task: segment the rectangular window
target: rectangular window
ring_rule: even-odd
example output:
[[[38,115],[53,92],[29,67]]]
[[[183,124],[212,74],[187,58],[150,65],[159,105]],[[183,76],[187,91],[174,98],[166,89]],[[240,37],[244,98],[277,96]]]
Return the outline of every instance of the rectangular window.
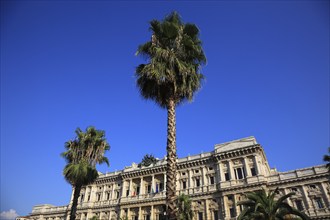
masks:
[[[203,212],[199,212],[198,215],[198,220],[203,220]]]
[[[320,209],[324,208],[321,198],[316,198],[316,203],[318,208]]]
[[[214,176],[210,176],[210,184],[213,185],[214,183]]]
[[[134,216],[134,220],[138,220],[138,216]]]
[[[233,218],[235,217],[235,211],[233,207],[231,208],[230,209],[230,217]]]
[[[301,211],[304,209],[303,205],[301,200],[296,200],[295,203],[298,210]]]
[[[162,191],[164,190],[164,186],[163,182],[160,182],[159,185],[159,190]]]
[[[187,187],[186,181],[182,181],[182,188],[184,189],[188,188]]]
[[[199,170],[195,170],[195,173],[199,173]]]
[[[110,198],[110,192],[107,192],[107,200],[111,199]]]
[[[212,169],[213,171],[213,167],[209,167],[210,172]]]
[[[82,203],[84,198],[84,194],[82,194],[81,197],[81,203]]]
[[[150,220],[150,215],[146,215],[145,218],[145,220]]]
[[[90,193],[88,196],[88,200],[86,201],[90,201]]]
[[[120,194],[119,191],[116,191],[116,199],[119,199]]]
[[[213,220],[218,220],[218,211],[214,211],[213,214]]]
[[[312,189],[316,189],[316,187],[317,186],[313,185],[308,186]]]
[[[242,168],[236,168],[235,171],[235,175],[236,179],[243,179],[245,176],[244,172]]]
[[[251,174],[252,176],[256,176],[256,170],[253,166],[251,169]]]
[[[97,201],[100,201],[101,195],[102,194],[97,194]]]
[[[225,180],[228,181],[230,180],[229,175],[229,173],[227,171],[225,174]]]
[[[140,189],[139,185],[136,189],[136,195],[139,195],[140,193]]]
[[[200,179],[198,177],[196,180],[196,187],[200,187]]]
[[[129,195],[129,190],[127,188],[126,193],[126,197],[130,196]]]
[[[147,185],[147,193],[151,193],[151,185]]]

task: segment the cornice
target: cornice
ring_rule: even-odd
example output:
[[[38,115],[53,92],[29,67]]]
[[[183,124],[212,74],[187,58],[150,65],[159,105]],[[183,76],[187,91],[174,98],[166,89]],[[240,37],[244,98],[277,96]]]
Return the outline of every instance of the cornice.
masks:
[[[253,183],[241,185],[233,186],[225,188],[221,188],[218,190],[221,194],[226,195],[241,193],[249,191],[254,191],[250,189],[257,188],[259,188],[263,186],[267,186],[267,182],[265,181],[261,181],[259,182]]]
[[[296,182],[306,182],[312,180],[319,180],[316,182],[322,182],[321,179],[326,178],[326,180],[329,176],[330,175],[326,173],[322,173],[320,174],[316,174],[308,176],[298,177],[290,179],[280,180],[279,180],[272,182],[268,182],[267,186],[271,186],[270,187],[279,185],[295,183]]]
[[[230,151],[220,152],[221,153],[214,154],[214,156],[218,162],[225,160],[226,160],[243,156],[248,155],[259,152],[259,151],[263,151],[261,146],[260,144],[257,144],[249,146],[243,148],[235,149],[234,149]]]

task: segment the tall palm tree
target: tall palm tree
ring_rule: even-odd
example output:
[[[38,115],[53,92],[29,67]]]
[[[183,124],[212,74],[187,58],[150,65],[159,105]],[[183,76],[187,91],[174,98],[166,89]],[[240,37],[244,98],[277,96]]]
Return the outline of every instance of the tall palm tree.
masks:
[[[139,46],[136,55],[140,55],[146,59],[147,63],[139,65],[136,69],[137,85],[143,98],[153,100],[161,107],[167,109],[167,162],[166,173],[167,177],[166,192],[167,214],[170,220],[176,219],[176,174],[177,166],[176,162],[177,158],[176,149],[176,122],[175,107],[186,100],[191,101],[196,91],[201,87],[201,83],[203,76],[200,72],[201,65],[206,63],[206,58],[204,54],[199,36],[199,30],[196,25],[188,23],[184,24],[177,12],[172,12],[161,21],[153,20],[149,23],[152,34],[151,40]]]
[[[93,126],[86,128],[86,132],[84,132],[79,128],[76,129],[76,138],[65,143],[66,151],[61,154],[62,158],[63,156],[67,163],[63,171],[64,178],[74,187],[74,192],[72,204],[70,214],[70,220],[75,220],[76,211],[79,197],[80,193],[82,187],[89,184],[93,182],[97,179],[98,175],[96,168],[96,164],[100,164],[105,163],[109,166],[109,161],[104,155],[105,151],[109,150],[110,146],[105,138],[105,132],[101,130],[96,130]]]
[[[329,174],[330,172],[330,146],[328,149],[328,155],[324,155],[323,159],[325,163],[326,162],[327,162],[326,166],[328,169]]]
[[[292,207],[284,201],[288,198],[295,194],[293,192],[288,194],[284,195],[277,199],[275,197],[279,191],[277,187],[276,190],[266,193],[265,189],[258,191],[245,194],[248,200],[237,203],[240,205],[244,205],[246,207],[239,216],[237,220],[282,220],[290,218],[293,216],[298,217],[297,219],[309,220],[309,217],[307,215]]]
[[[178,220],[192,220],[193,218],[192,204],[191,200],[189,196],[184,194],[181,194],[178,198]]]

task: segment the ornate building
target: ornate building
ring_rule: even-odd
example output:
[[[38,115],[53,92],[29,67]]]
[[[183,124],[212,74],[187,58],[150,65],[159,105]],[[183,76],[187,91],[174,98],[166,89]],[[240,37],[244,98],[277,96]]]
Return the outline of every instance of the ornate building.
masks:
[[[244,193],[265,188],[271,190],[279,187],[281,194],[296,192],[287,202],[291,205],[304,212],[313,219],[330,219],[330,192],[329,173],[324,165],[306,168],[285,172],[279,172],[269,167],[263,148],[259,145],[254,137],[250,137],[216,145],[214,151],[178,159],[177,184],[177,194],[188,194],[193,201],[194,220],[223,220],[236,219],[243,207],[237,205],[238,201],[244,200]],[[165,169],[167,160],[163,159],[148,167],[138,168],[136,164],[117,172],[101,174],[94,184],[89,185],[82,189],[77,210],[77,219],[84,220],[89,219],[95,216],[103,220],[115,220],[126,218],[130,220],[160,220],[164,218],[166,205],[165,200],[166,178]],[[31,214],[21,219],[63,220],[69,218],[70,205],[58,207],[50,205],[39,205],[34,207]]]

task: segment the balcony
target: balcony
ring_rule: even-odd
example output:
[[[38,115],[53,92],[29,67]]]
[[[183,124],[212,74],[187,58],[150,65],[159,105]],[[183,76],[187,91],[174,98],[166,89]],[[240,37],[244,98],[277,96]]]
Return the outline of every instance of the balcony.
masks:
[[[166,192],[164,191],[156,193],[143,194],[134,196],[122,197],[120,201],[122,203],[136,202],[141,201],[157,199],[160,199],[165,198],[166,194]]]

